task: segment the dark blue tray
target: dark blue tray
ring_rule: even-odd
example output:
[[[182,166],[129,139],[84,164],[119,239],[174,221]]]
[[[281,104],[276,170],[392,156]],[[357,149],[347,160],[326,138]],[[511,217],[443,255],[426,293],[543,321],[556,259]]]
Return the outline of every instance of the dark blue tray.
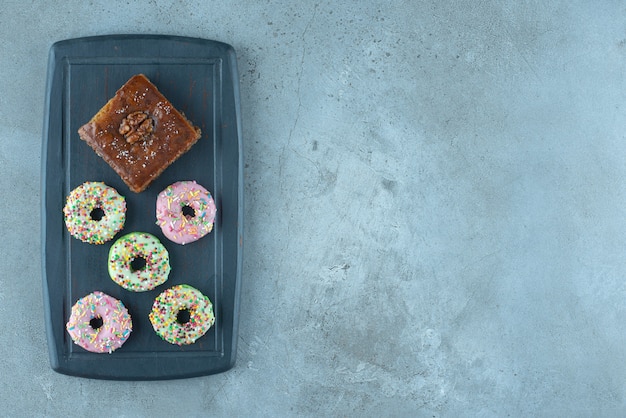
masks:
[[[243,238],[243,190],[242,145],[237,67],[234,49],[223,43],[193,38],[146,35],[114,35],[61,41],[52,46],[49,58],[42,156],[42,219],[43,287],[49,353],[52,368],[60,373],[92,378],[127,380],[146,380],[183,378],[224,372],[234,365],[236,353]],[[138,194],[131,192],[117,175],[77,134],[78,128],[89,120],[130,77],[138,73],[144,73],[171,102],[202,130],[202,138],[143,192]],[[105,245],[89,245],[71,237],[65,227],[62,212],[66,197],[71,190],[86,181],[104,181],[126,197],[128,210],[125,229]],[[126,343],[112,354],[93,354],[75,345],[65,330],[71,307],[77,300],[96,290],[100,290],[123,301],[132,317],[134,330]],[[215,198],[218,210],[213,232],[197,242],[181,246],[168,240],[156,224],[155,207],[157,194],[168,185],[178,180],[195,180],[211,191]],[[170,253],[172,271],[167,282],[154,290],[142,293],[129,292],[116,284],[107,275],[107,257],[109,248],[117,237],[132,231],[145,231],[158,236]],[[152,329],[148,316],[154,298],[167,287],[184,283],[192,285],[208,296],[214,303],[216,324],[193,345],[180,347],[163,341]]]

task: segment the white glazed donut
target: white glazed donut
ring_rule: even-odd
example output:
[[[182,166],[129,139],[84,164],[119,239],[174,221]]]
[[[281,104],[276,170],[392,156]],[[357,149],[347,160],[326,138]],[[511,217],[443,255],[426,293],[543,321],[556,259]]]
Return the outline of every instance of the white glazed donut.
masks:
[[[72,236],[84,242],[95,244],[101,244],[112,239],[123,227],[125,222],[126,205],[125,198],[118,193],[115,189],[101,182],[86,182],[72,190],[63,209],[66,227]]]

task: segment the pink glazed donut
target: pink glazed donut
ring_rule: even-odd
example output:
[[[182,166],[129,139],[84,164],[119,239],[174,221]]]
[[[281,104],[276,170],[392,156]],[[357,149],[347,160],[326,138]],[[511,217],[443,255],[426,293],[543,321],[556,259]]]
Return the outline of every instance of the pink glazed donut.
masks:
[[[129,336],[132,330],[132,323],[130,315],[122,302],[100,291],[96,291],[78,300],[71,310],[71,315],[66,325],[67,331],[76,344],[88,351],[96,353],[110,353],[122,346]]]
[[[210,193],[205,188],[193,181],[180,181],[169,186],[158,195],[156,206],[157,223],[161,228],[165,236],[172,241],[182,245],[196,241],[212,231],[216,212],[216,205]]]

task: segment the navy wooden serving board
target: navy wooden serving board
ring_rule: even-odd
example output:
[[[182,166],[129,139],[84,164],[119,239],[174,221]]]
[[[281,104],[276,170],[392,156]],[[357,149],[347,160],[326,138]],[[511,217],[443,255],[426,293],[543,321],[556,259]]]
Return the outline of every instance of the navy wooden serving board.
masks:
[[[91,378],[127,380],[146,380],[184,378],[224,372],[234,365],[236,354],[243,237],[243,211],[242,144],[236,59],[232,47],[220,42],[184,37],[145,35],[114,35],[66,40],[54,44],[50,50],[46,92],[42,158],[42,219],[43,287],[49,353],[52,368],[60,373]],[[77,135],[78,129],[100,109],[130,77],[139,73],[145,74],[174,105],[202,130],[202,137],[189,151],[167,169],[141,194],[132,193],[116,173]],[[102,181],[115,188],[127,199],[126,227],[105,245],[90,245],[71,237],[64,225],[62,210],[69,191],[86,181]],[[170,184],[181,180],[195,180],[213,193],[218,211],[213,232],[196,242],[181,246],[168,240],[156,224],[155,207],[157,194]],[[121,348],[110,354],[91,353],[74,344],[65,329],[72,305],[80,298],[98,289],[122,301],[132,316],[133,332]],[[214,302],[216,324],[194,344],[181,347],[167,343],[154,333],[148,317],[154,298],[166,288],[183,283],[196,287]],[[169,251],[172,270],[167,282],[151,291],[138,293],[125,290],[110,279],[107,270],[107,256],[112,243],[122,235],[134,231],[148,232],[157,236]]]

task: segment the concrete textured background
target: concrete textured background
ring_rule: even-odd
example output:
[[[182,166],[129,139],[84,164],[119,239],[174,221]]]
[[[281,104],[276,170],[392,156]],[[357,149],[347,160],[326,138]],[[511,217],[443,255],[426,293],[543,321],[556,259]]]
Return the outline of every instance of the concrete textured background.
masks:
[[[626,187],[622,181],[626,176],[626,11],[621,1],[365,1],[361,2],[217,1],[50,2],[10,0],[0,10],[0,217],[4,230],[0,262],[0,416],[86,416],[98,412],[110,416],[514,416],[626,416]],[[49,368],[43,320],[40,263],[40,154],[47,53],[54,40],[114,33],[159,33],[215,39],[232,44],[238,53],[245,148],[245,251],[237,367],[222,375],[166,382],[110,382],[62,376]]]

